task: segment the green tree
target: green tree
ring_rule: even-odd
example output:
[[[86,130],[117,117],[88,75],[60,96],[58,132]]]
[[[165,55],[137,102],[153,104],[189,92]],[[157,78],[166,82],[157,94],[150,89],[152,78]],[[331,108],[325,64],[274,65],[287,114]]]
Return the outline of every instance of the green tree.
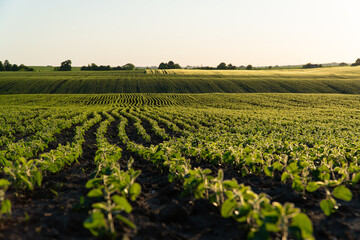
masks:
[[[252,70],[253,69],[252,65],[248,65],[246,68],[246,70]]]
[[[71,71],[71,67],[72,69],[71,64],[72,64],[71,60],[67,60],[63,62],[62,61],[61,66],[56,70],[61,71]]]
[[[18,65],[17,64],[13,64],[12,67],[11,71],[19,71],[20,69]]]
[[[226,63],[222,62],[217,66],[217,69],[227,69],[227,67]]]
[[[168,69],[168,64],[167,64],[163,62],[161,62],[158,68],[159,69]]]
[[[176,64],[172,61],[167,62],[169,63],[165,63],[161,62],[158,68],[159,69],[181,69],[181,66],[180,65],[176,63]]]
[[[227,67],[227,69],[235,70],[236,68],[236,66],[231,64],[231,62]]]
[[[11,63],[7,60],[5,60],[4,63],[5,71],[11,71],[12,69],[12,64],[9,64]]]
[[[0,71],[5,71],[5,68],[1,60],[0,62]]]
[[[175,63],[173,61],[169,61],[168,64],[168,68],[170,69],[174,69],[175,67]]]
[[[135,65],[131,63],[128,63],[126,64],[122,67],[126,70],[135,70]]]
[[[360,64],[360,58],[359,58],[355,61],[356,62],[351,65],[352,66],[359,66]]]

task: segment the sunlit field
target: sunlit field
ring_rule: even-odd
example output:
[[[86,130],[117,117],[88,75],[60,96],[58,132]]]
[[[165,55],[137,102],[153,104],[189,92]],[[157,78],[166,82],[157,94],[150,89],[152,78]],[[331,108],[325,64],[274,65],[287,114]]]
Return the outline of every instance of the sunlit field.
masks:
[[[360,178],[359,155],[360,143],[359,118],[360,100],[359,95],[325,94],[99,94],[59,95],[55,94],[13,95],[0,95],[0,149],[1,237],[18,238],[26,228],[29,236],[48,237],[89,238],[102,236],[108,238],[127,236],[131,238],[147,237],[149,225],[154,235],[162,237],[164,232],[184,238],[195,236],[209,237],[215,234],[227,239],[266,236],[273,238],[350,238],[359,233],[355,223],[359,220],[359,183]]]
[[[82,71],[60,72],[49,71],[37,72],[0,72],[0,94],[45,93],[264,93],[268,92],[289,93],[339,93],[360,94],[360,67],[333,67],[333,68],[311,69],[261,70],[151,70],[119,71]]]

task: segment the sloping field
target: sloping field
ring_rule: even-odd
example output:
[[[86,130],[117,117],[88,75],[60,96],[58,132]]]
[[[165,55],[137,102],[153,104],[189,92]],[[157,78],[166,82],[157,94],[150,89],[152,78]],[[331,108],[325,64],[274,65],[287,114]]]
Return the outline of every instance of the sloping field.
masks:
[[[57,93],[73,94],[80,93],[271,93],[335,93],[360,94],[360,67],[337,67],[335,68],[311,69],[263,70],[230,70],[150,70],[93,72],[89,71],[55,72],[0,72],[0,94]]]
[[[64,95],[51,94],[37,95],[0,95],[0,239],[139,239],[360,239],[360,129],[360,96],[337,94],[258,94],[130,94]]]

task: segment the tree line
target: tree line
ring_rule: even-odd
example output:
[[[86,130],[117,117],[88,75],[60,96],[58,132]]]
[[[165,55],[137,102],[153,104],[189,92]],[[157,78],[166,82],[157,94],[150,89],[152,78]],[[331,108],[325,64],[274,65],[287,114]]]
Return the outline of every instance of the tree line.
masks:
[[[360,58],[359,58],[355,61],[356,62],[351,65],[352,66],[360,66]]]
[[[226,64],[225,62],[221,62],[216,68],[214,67],[205,66],[203,67],[198,67],[194,69],[211,70],[232,70],[241,69],[252,70],[253,68],[253,66],[252,65],[242,66],[238,66],[238,67],[234,65],[230,64]]]
[[[89,66],[82,66],[81,69],[83,71],[102,71],[119,70],[135,70],[135,65],[131,63],[128,63],[123,66],[112,67],[109,65],[106,66],[102,65],[99,66],[94,63],[90,64],[87,65]]]
[[[86,65],[79,68],[83,71],[99,71],[122,70],[135,70],[135,65],[131,63],[128,63],[123,66],[112,67],[109,65],[106,66],[102,65],[99,66],[94,63]],[[18,66],[17,64],[12,64],[6,59],[3,64],[0,60],[0,71],[34,71],[34,68],[29,67],[22,64]],[[254,69],[252,65],[247,65],[246,67],[242,66],[237,67],[237,66],[231,64],[226,64],[225,62],[221,62],[216,68],[207,66],[203,67],[198,67],[194,69],[200,69],[209,70],[213,69],[224,70],[228,70],[243,69],[250,70]],[[172,60],[167,63],[161,62],[157,69],[179,69],[183,68],[177,63],[174,63]],[[54,71],[71,71],[72,67],[71,66],[72,63],[70,59],[65,61],[63,61],[59,67],[55,67]],[[309,63],[303,66],[304,69],[309,68],[317,68],[322,67],[322,64],[313,64]],[[360,66],[360,58],[359,58],[350,66]],[[347,63],[340,63],[339,66],[347,66]],[[272,69],[271,65],[268,69]]]
[[[1,60],[0,63],[0,71],[34,71],[34,68],[29,68],[31,67],[26,66],[23,64],[18,65],[16,64],[12,64],[7,60],[5,60],[3,64]]]
[[[176,63],[176,65],[173,61],[169,61],[168,63],[161,62],[158,68],[159,69],[181,69],[181,66],[180,65]]]

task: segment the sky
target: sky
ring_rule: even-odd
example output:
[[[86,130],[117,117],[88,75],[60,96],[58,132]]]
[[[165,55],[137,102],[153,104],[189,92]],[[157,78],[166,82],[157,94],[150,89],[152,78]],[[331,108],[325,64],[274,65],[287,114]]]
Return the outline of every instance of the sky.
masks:
[[[23,64],[30,66],[59,65],[63,60],[71,59],[74,67],[94,63],[101,65],[121,66],[129,62],[139,66],[158,66],[160,62],[174,61],[182,66],[216,66],[221,62],[230,63],[237,66],[250,64],[254,66],[289,65],[311,63],[345,62],[350,63],[360,57],[360,0],[199,0],[60,0],[0,0],[0,61],[7,59],[12,63]]]

